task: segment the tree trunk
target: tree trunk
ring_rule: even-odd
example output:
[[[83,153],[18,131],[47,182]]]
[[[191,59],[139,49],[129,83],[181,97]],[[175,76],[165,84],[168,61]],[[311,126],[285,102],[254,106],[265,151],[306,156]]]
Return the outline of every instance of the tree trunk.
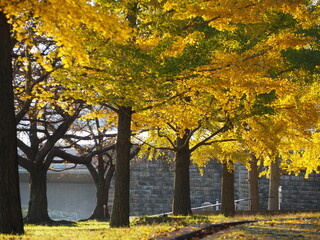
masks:
[[[17,234],[24,233],[21,208],[21,203],[19,189],[18,160],[17,155],[16,123],[15,118],[13,94],[12,81],[11,49],[10,36],[10,27],[4,13],[0,11],[0,80],[0,233],[10,233]]]
[[[94,219],[102,221],[106,221],[110,219],[110,215],[108,209],[109,191],[112,178],[115,170],[115,166],[111,164],[111,165],[109,169],[108,170],[106,177],[101,185],[97,186],[97,203],[95,208],[92,214],[89,219]]]
[[[42,164],[36,164],[30,173],[30,193],[29,206],[28,213],[25,219],[25,222],[35,224],[44,223],[48,223],[52,222],[48,214],[47,190],[47,183],[46,179],[47,169],[45,165],[41,163]]]
[[[188,215],[192,214],[191,208],[190,191],[190,178],[189,174],[190,158],[189,142],[188,138],[188,134],[185,134],[183,138],[177,138],[177,149],[175,161],[175,171],[174,188],[173,211],[173,215]]]
[[[279,210],[279,192],[280,174],[279,163],[278,158],[275,158],[275,161],[272,162],[270,168],[269,190],[268,209],[269,210]]]
[[[259,177],[258,164],[258,160],[253,153],[252,155],[251,153],[251,161],[249,162],[250,166],[250,169],[248,173],[249,177],[248,179],[249,183],[249,198],[251,199],[250,202],[250,210],[253,211],[258,211],[259,209],[259,187],[258,183]]]
[[[131,144],[130,140],[131,132],[131,127],[132,107],[120,107],[118,114],[118,125],[117,144],[116,149],[117,153],[116,158],[115,181],[115,185],[113,203],[110,225],[112,227],[129,227],[129,216],[130,212],[129,207],[129,198],[130,176],[130,154]]]
[[[221,213],[225,216],[234,216],[235,212],[234,193],[234,171],[230,172],[228,169],[227,164],[222,164],[222,177],[221,196]]]

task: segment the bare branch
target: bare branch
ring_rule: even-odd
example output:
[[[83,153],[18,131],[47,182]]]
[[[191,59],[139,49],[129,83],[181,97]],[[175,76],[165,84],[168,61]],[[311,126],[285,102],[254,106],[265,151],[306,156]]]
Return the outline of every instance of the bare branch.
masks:
[[[190,152],[193,152],[194,151],[201,146],[205,145],[209,145],[206,143],[211,139],[218,134],[226,131],[230,129],[229,128],[226,124],[225,126],[219,129],[215,132],[213,133],[209,136],[200,142],[198,143],[190,149]],[[211,145],[213,143],[212,141]]]
[[[210,145],[216,143],[223,142],[238,141],[240,140],[238,139],[225,139],[221,140],[215,140],[204,143],[203,145]]]
[[[175,151],[176,150],[176,146],[172,140],[171,140],[169,136],[161,134],[160,131],[159,127],[157,130],[157,132],[159,137],[163,137],[166,138],[174,150]]]
[[[74,169],[78,166],[77,165],[76,163],[74,166],[62,169],[58,169],[60,170],[51,168],[47,169],[54,172],[63,172],[69,170]]]
[[[67,134],[63,137],[67,138],[71,138],[79,140],[88,140],[101,139],[106,137],[108,138],[115,137],[117,136],[116,132],[115,134],[103,134],[96,136],[89,135],[87,136],[80,136],[71,134]]]
[[[33,164],[25,158],[21,156],[18,156],[18,163],[21,167],[25,168],[28,172],[31,172],[33,167]]]
[[[135,138],[142,142],[144,144],[145,144],[151,148],[158,150],[164,150],[175,151],[175,148],[163,147],[158,147],[154,146],[151,144],[147,142],[146,142],[143,140],[135,136]]]

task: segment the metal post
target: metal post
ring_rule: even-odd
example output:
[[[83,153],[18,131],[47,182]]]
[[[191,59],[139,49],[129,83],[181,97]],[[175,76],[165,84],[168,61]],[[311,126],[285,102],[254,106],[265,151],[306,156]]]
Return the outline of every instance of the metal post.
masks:
[[[216,200],[216,211],[219,211],[219,200]]]
[[[278,201],[279,206],[278,207],[279,211],[281,209],[282,197],[282,186],[279,186],[278,191],[279,194],[278,195],[279,198]]]

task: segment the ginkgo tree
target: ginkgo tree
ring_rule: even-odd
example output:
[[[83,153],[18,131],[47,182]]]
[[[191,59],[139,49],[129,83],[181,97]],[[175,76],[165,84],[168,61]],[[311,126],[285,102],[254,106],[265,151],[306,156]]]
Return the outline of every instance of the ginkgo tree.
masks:
[[[94,104],[106,104],[118,113],[118,167],[115,193],[111,226],[127,226],[129,214],[128,194],[129,190],[129,156],[132,116],[144,121],[148,118],[132,114],[146,108],[152,115],[154,123],[146,122],[157,129],[158,120],[164,118],[160,135],[168,131],[173,131],[175,138],[168,140],[169,146],[179,139],[184,147],[198,128],[209,129],[208,136],[203,139],[207,142],[221,133],[230,133],[229,128],[239,123],[241,118],[247,118],[255,99],[259,94],[268,93],[274,89],[279,89],[283,92],[290,87],[290,83],[281,78],[272,76],[272,69],[282,60],[281,51],[290,48],[300,48],[312,42],[312,38],[308,38],[296,31],[296,27],[302,28],[314,23],[311,10],[307,6],[307,1],[239,1],[235,2],[215,1],[134,1],[102,1],[106,6],[119,10],[135,30],[130,41],[125,44],[116,44],[108,39],[104,39],[91,35],[87,48],[94,62],[74,74],[67,73],[65,78],[70,85],[70,95],[77,95]],[[216,138],[212,141],[225,141],[230,138],[228,134],[226,138]],[[86,80],[86,84],[81,86],[82,78]],[[169,130],[164,127],[169,122]],[[161,106],[157,111],[151,109]]]
[[[207,44],[207,51],[206,60],[209,56],[210,61],[205,61],[199,66],[182,71],[180,76],[174,78],[175,84],[172,90],[176,95],[182,96],[180,102],[169,103],[154,110],[150,110],[149,118],[156,119],[155,130],[152,134],[150,145],[159,148],[169,148],[176,151],[176,174],[184,174],[183,180],[177,181],[181,176],[176,176],[176,184],[174,188],[178,191],[174,198],[178,205],[173,204],[173,212],[177,214],[187,214],[191,212],[189,202],[187,193],[182,194],[181,191],[188,191],[189,187],[178,183],[188,183],[188,170],[190,154],[190,150],[211,143],[211,149],[220,150],[219,158],[229,160],[235,147],[230,142],[228,147],[225,142],[234,139],[238,139],[237,129],[243,121],[256,115],[263,115],[269,113],[261,111],[256,103],[263,94],[276,92],[279,98],[285,97],[286,90],[291,89],[291,82],[285,77],[280,76],[277,71],[289,70],[282,68],[284,59],[280,52],[289,49],[298,49],[309,45],[314,40],[298,31],[316,23],[313,19],[317,14],[307,7],[308,1],[281,1],[239,1],[235,2],[217,1],[182,1],[178,3],[171,1],[165,1],[164,9],[173,13],[172,19],[178,20],[183,31],[179,35],[171,36],[175,40],[170,48],[164,55],[172,57],[177,60],[191,49],[189,53],[197,56],[202,42]],[[181,166],[177,161],[182,146],[176,146],[180,141],[186,152],[183,171],[179,170]],[[199,137],[198,142],[190,143],[198,138],[193,137],[194,133],[201,129],[207,134]],[[205,163],[210,158],[205,154],[201,154],[201,147],[197,156],[203,155],[202,159]],[[186,203],[183,210],[175,211],[175,207],[182,208],[181,201]],[[159,125],[159,119],[164,123]],[[196,159],[196,150],[193,155]],[[219,144],[214,143],[224,142]]]
[[[125,44],[120,44],[89,32],[82,32],[89,39],[87,49],[91,57],[91,63],[81,68],[76,68],[56,76],[63,82],[68,82],[69,87],[66,95],[82,99],[93,105],[104,105],[114,110],[117,121],[118,132],[117,145],[117,151],[115,191],[110,225],[114,227],[129,225],[129,166],[131,142],[131,132],[144,127],[140,120],[134,118],[134,113],[152,108],[178,96],[174,95],[171,90],[172,76],[177,75],[181,69],[188,69],[191,62],[195,63],[201,59],[190,55],[185,59],[181,58],[180,62],[166,61],[162,58],[162,53],[169,49],[173,42],[168,32],[175,32],[178,27],[168,20],[170,14],[162,11],[163,4],[151,1],[114,2],[116,9],[122,9],[123,14],[127,16],[128,21],[134,29],[132,39]],[[97,118],[101,113],[97,112],[96,116],[90,115]],[[108,118],[115,118],[110,113]],[[131,125],[135,127],[131,130]]]
[[[318,105],[319,99],[318,82],[313,79],[312,75],[300,72],[290,71],[288,78],[293,79],[288,86],[289,88],[281,96],[281,90],[267,94],[258,95],[258,97],[252,111],[259,113],[249,118],[244,119],[241,124],[236,128],[236,135],[242,149],[249,154],[244,155],[243,163],[247,166],[249,171],[257,172],[249,178],[251,188],[257,190],[250,192],[250,197],[257,211],[259,204],[258,185],[258,169],[266,168],[264,172],[270,178],[269,197],[269,209],[274,210],[278,209],[278,189],[281,172],[299,174],[302,170],[306,171],[306,177],[312,172],[318,172],[319,163],[317,155],[312,155],[306,154],[307,160],[302,156],[309,151],[313,153],[317,151],[317,147],[315,147],[317,137],[316,130],[319,124],[319,110]],[[303,78],[308,79],[309,83],[300,80]],[[234,143],[231,153],[236,149]],[[213,148],[210,154],[214,154]],[[238,155],[235,159],[240,159]]]
[[[298,98],[296,105],[299,111],[295,111],[290,108],[286,110],[290,112],[289,115],[294,119],[289,122],[291,128],[296,130],[295,136],[301,136],[292,138],[291,145],[287,146],[290,150],[289,152],[282,150],[283,160],[281,164],[281,168],[290,173],[297,174],[301,171],[305,171],[305,175],[306,179],[311,173],[319,173],[319,165],[320,167],[317,143],[318,143],[319,115],[319,56],[319,42],[320,38],[319,33],[319,27],[318,25],[304,31],[306,34],[313,37],[316,41],[307,47],[299,50],[292,50],[284,52],[290,68],[294,70],[290,77],[293,81],[301,84],[304,87],[297,92]],[[287,137],[284,141],[288,141]]]
[[[1,128],[0,135],[1,143],[0,160],[1,182],[0,188],[1,193],[0,210],[0,232],[5,233],[23,233],[23,228],[18,183],[17,159],[15,122],[12,87],[12,75],[11,56],[12,46],[10,30],[17,32],[16,37],[17,42],[23,40],[31,45],[30,39],[24,34],[24,26],[29,21],[34,22],[38,35],[44,35],[55,40],[60,48],[59,56],[62,62],[67,66],[76,61],[81,63],[87,60],[88,56],[82,49],[83,41],[78,33],[78,29],[86,27],[99,31],[106,36],[125,39],[127,33],[121,19],[111,15],[95,5],[90,4],[86,1],[70,1],[64,2],[62,7],[60,2],[54,0],[50,1],[14,1],[1,0],[0,4],[1,26],[1,32],[2,34],[0,48],[1,55],[0,59],[1,65],[1,86],[0,90],[1,100]],[[49,71],[51,65],[47,65]],[[119,28],[120,24],[124,28]]]
[[[302,90],[300,88],[299,94],[295,93],[291,95],[287,93],[287,102],[280,103],[276,101],[274,108],[276,113],[263,118],[259,117],[249,120],[247,125],[249,129],[242,135],[242,139],[247,149],[255,156],[256,160],[260,160],[262,165],[268,168],[266,172],[270,179],[269,194],[269,209],[272,210],[278,209],[278,189],[281,171],[280,168],[286,173],[293,173],[297,174],[302,170],[307,170],[307,175],[313,171],[317,172],[317,167],[319,164],[315,155],[313,159],[308,158],[309,163],[299,168],[293,167],[300,162],[292,153],[296,151],[300,152],[304,147],[308,146],[308,149],[313,149],[316,137],[312,131],[318,128],[319,122],[319,110],[317,104],[319,100],[319,95],[312,92],[313,87],[309,88],[305,86],[301,95]]]
[[[302,171],[305,171],[306,178],[312,171],[318,173],[319,162],[316,154],[317,150],[316,143],[319,120],[319,110],[318,106],[319,100],[319,72],[318,67],[319,51],[318,49],[319,43],[318,24],[306,29],[299,29],[307,36],[311,36],[315,41],[304,48],[296,49],[288,49],[280,53],[286,59],[281,66],[283,70],[280,70],[279,65],[277,70],[273,72],[288,80],[292,86],[283,92],[277,91],[278,96],[272,96],[278,99],[269,105],[269,111],[274,116],[267,118],[259,118],[251,119],[252,124],[245,126],[249,127],[244,135],[248,148],[253,151],[254,159],[249,162],[254,163],[253,170],[250,166],[250,171],[257,171],[257,162],[260,161],[259,170],[265,164],[268,168],[268,176],[270,176],[270,190],[269,195],[274,197],[268,199],[270,208],[274,209],[278,209],[278,188],[281,172],[298,174]],[[250,185],[256,185],[252,188],[257,188],[257,174],[254,180],[250,181]],[[317,6],[311,7],[315,17],[317,15]],[[258,191],[256,191],[254,197],[257,202]],[[303,155],[307,152],[314,154],[309,154]],[[303,157],[307,157],[308,161]]]

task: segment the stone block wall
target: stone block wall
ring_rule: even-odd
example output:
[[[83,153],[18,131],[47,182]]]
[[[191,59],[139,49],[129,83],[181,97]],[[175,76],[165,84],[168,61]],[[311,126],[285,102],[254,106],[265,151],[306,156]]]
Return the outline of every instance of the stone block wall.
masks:
[[[174,174],[170,169],[171,165],[163,161],[159,161],[153,162],[147,160],[137,164],[131,168],[130,191],[130,213],[132,216],[137,215],[147,215],[160,213],[167,212],[171,212],[171,197],[173,193],[173,184]],[[111,201],[110,207],[112,203]]]
[[[280,185],[282,186],[282,198],[281,209],[290,210],[320,210],[320,175],[315,174],[311,174],[309,178],[304,178],[304,174],[300,174],[299,176],[290,176],[286,175],[281,177],[281,181]]]
[[[132,216],[141,215],[152,215],[170,212],[172,203],[174,178],[174,163],[161,160],[154,161],[142,160],[132,164],[131,171],[130,200],[130,213]],[[48,201],[50,212],[55,216],[63,216],[66,220],[69,211],[71,217],[69,219],[73,220],[89,217],[95,207],[95,187],[91,178],[88,172],[84,170],[65,171],[63,174],[48,172]],[[303,175],[297,176],[281,176],[282,198],[281,209],[288,210],[320,210],[320,175],[312,174],[309,179],[305,179]],[[199,207],[208,202],[213,203],[220,201],[221,173],[221,165],[215,161],[211,161],[204,170],[203,175],[200,174],[198,169],[193,164],[190,168],[191,198],[192,207]],[[242,164],[237,164],[235,172],[235,199],[244,199],[248,198],[248,174],[246,169]],[[268,186],[269,184],[268,179],[262,177],[259,181],[260,197],[261,197],[260,204],[261,209],[267,209]],[[22,201],[23,206],[27,206],[29,194],[28,185],[28,175],[25,171],[20,173],[20,181]],[[249,201],[241,201],[236,208],[240,210],[247,210],[249,207]],[[112,210],[113,183],[110,190],[109,209]]]
[[[171,212],[171,208],[173,195],[174,175],[173,168],[174,170],[174,164],[159,160],[157,161],[143,161],[139,164],[136,164],[131,170],[130,203],[131,215],[151,215]],[[203,175],[201,175],[197,167],[193,165],[190,168],[190,181],[191,201],[192,207],[199,207],[206,202],[215,203],[215,201],[220,199],[220,187],[221,179],[220,166],[215,163],[211,163],[205,168]],[[109,202],[110,206],[113,202]]]
[[[171,206],[173,193],[173,189],[174,173],[173,175],[174,164],[159,160],[150,162],[142,162],[133,169],[131,175],[131,215],[157,214],[171,211]],[[315,174],[311,174],[309,178],[305,179],[303,173],[298,176],[288,175],[281,176],[280,181],[280,185],[282,188],[282,196],[281,209],[286,210],[320,210],[320,175]],[[192,207],[198,207],[208,202],[213,203],[221,199],[220,193],[221,181],[221,165],[215,161],[211,161],[204,170],[203,175],[200,175],[199,170],[193,164],[190,168],[191,200]],[[235,170],[234,183],[235,181],[235,200],[242,200],[236,206],[238,210],[249,210],[249,201],[245,200],[249,198],[248,175],[246,167],[241,164],[237,164]],[[269,180],[265,177],[259,178],[260,209],[267,210]],[[139,200],[135,199],[141,194]]]

